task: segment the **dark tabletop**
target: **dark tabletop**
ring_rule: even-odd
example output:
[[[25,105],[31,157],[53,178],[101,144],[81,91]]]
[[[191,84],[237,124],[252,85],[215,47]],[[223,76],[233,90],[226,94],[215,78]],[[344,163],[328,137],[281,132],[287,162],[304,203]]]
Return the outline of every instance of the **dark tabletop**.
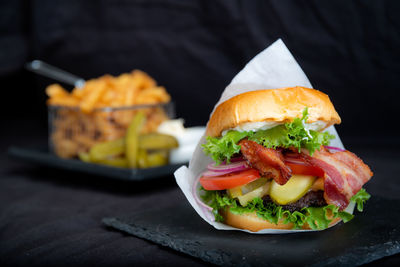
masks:
[[[11,126],[2,139],[0,161],[0,265],[60,266],[92,265],[99,266],[163,265],[192,266],[206,265],[199,260],[149,242],[106,228],[100,220],[106,216],[132,213],[150,207],[168,205],[185,201],[184,197],[178,189],[172,175],[145,183],[122,182],[78,173],[62,171],[20,162],[7,156],[6,149],[10,143],[25,146],[45,143],[45,131],[32,131],[28,140],[22,138],[14,124],[10,122]],[[35,127],[33,122],[26,122],[29,126]]]
[[[31,265],[35,266],[52,265],[74,266],[79,265],[151,265],[200,266],[206,264],[199,260],[152,243],[105,227],[100,221],[104,217],[124,215],[148,208],[168,206],[186,201],[183,195],[176,185],[172,175],[148,182],[137,183],[117,182],[104,178],[53,169],[20,162],[7,156],[6,149],[10,144],[23,145],[39,144],[46,141],[44,130],[31,131],[29,138],[21,138],[21,134],[16,134],[15,122],[10,122],[9,130],[4,134],[1,142],[0,171],[0,265]],[[400,181],[397,176],[400,171],[400,156],[396,152],[396,147],[389,149],[372,146],[350,147],[356,153],[370,165],[375,175],[366,187],[371,194],[392,198],[400,198]],[[400,256],[396,255],[373,263],[387,266],[399,263]],[[25,127],[34,126],[34,122],[25,122]]]
[[[137,68],[146,71],[168,90],[176,103],[178,117],[185,117],[186,126],[204,125],[222,90],[248,61],[278,38],[282,38],[314,86],[330,96],[343,121],[338,130],[347,148],[360,156],[370,165],[376,176],[365,186],[371,194],[392,198],[400,198],[400,163],[398,131],[392,130],[397,125],[400,66],[400,30],[399,1],[264,1],[149,0],[145,1],[56,1],[42,0],[32,1],[0,1],[0,84],[1,88],[0,123],[0,265],[97,265],[206,265],[201,261],[149,242],[105,227],[101,222],[102,217],[117,217],[152,207],[161,207],[186,201],[176,185],[172,175],[145,183],[123,183],[99,177],[57,170],[16,161],[7,156],[6,151],[10,145],[28,146],[46,144],[46,112],[44,87],[54,81],[22,71],[24,63],[34,59],[40,59],[87,79],[109,73],[115,75]],[[394,256],[374,262],[381,265],[400,265],[400,256]]]

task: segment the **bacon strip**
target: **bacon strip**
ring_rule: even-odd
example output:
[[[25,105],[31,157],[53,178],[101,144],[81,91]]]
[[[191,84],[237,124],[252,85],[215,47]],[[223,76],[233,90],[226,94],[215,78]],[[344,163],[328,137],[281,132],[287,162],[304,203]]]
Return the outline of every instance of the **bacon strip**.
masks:
[[[307,150],[303,149],[301,154],[295,153],[287,153],[292,157],[296,154],[307,164],[321,168],[325,173],[324,178],[324,196],[326,203],[337,205],[341,211],[348,206],[351,197],[357,193],[367,181],[369,181],[373,174],[370,169],[363,161],[350,151],[337,152],[333,153],[322,147],[320,151],[315,151],[311,157]],[[239,142],[242,154],[250,166],[258,170],[262,176],[269,178],[273,178],[278,184],[283,185],[289,180],[292,174],[291,170],[284,162],[284,157],[281,150],[270,149],[251,141],[244,139]]]
[[[302,152],[302,157],[313,166],[319,167],[325,171],[324,188],[324,197],[327,203],[336,205],[342,210],[348,206],[351,197],[358,192],[367,181],[371,178],[373,174],[368,166],[363,161],[350,151],[332,153],[322,147],[320,151],[315,151],[312,157],[308,155],[308,151],[304,150]]]
[[[244,139],[238,143],[241,147],[242,154],[247,161],[250,166],[258,170],[263,177],[269,178],[273,178],[278,184],[282,185],[286,183],[290,178],[292,174],[291,169],[285,165],[283,156],[281,150],[270,149],[258,144],[255,142]]]

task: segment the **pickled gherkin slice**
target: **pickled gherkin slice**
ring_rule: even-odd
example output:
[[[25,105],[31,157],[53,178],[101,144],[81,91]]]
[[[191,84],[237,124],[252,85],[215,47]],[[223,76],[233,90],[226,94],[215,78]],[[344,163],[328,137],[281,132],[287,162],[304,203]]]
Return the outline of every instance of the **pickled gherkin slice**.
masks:
[[[125,150],[125,142],[123,138],[115,140],[96,144],[92,146],[89,152],[90,160],[95,162],[98,161],[123,154]]]
[[[139,147],[142,149],[152,150],[157,149],[170,149],[177,148],[178,146],[178,142],[175,137],[169,135],[158,133],[148,133],[150,134],[140,135],[139,138]]]
[[[125,140],[125,152],[128,163],[128,166],[132,168],[136,168],[138,165],[137,158],[138,160],[139,142],[139,133],[145,121],[145,114],[142,112],[138,112],[134,117],[131,122],[127,130]]]
[[[83,153],[79,153],[79,156],[78,154],[80,160],[84,162],[90,162],[90,157],[89,153],[87,153],[81,152]]]
[[[239,197],[237,196],[242,196],[243,194],[241,188],[243,186],[237,186],[239,187],[230,188],[232,189],[227,189],[227,191],[230,196],[230,197],[235,198]]]
[[[245,194],[246,194],[266,184],[268,180],[267,178],[260,178],[247,184],[243,186],[242,187],[242,193]]]
[[[159,166],[166,165],[168,162],[168,155],[167,151],[158,151],[149,153],[145,150],[143,149],[139,149],[138,158],[138,167],[141,168],[146,168]]]
[[[157,152],[153,152],[148,154],[148,167],[153,167],[160,166],[168,164],[168,153],[165,151],[159,151]]]
[[[168,164],[168,152],[163,150],[149,153],[144,149],[139,149],[138,156],[138,167],[141,168],[147,168],[160,166]]]
[[[233,198],[244,195],[266,184],[268,180],[265,178],[260,178],[247,184],[243,185],[230,189],[227,190],[229,195]]]
[[[140,168],[147,168],[148,166],[148,154],[146,150],[144,149],[139,149],[138,152],[137,161],[139,169]]]
[[[108,159],[104,159],[94,162],[94,163],[106,165],[110,166],[115,167],[127,168],[128,166],[128,162],[126,158],[110,158]]]
[[[145,168],[159,166],[168,164],[169,156],[168,150],[178,147],[178,142],[175,137],[166,134],[156,133],[152,133],[140,135],[141,130],[146,118],[144,112],[138,112],[133,118],[126,132],[125,137],[116,140],[99,143],[93,146],[88,153],[83,153],[79,154],[79,157],[82,161],[103,164],[118,167]]]
[[[282,185],[277,184],[274,180],[271,183],[270,192],[270,196],[273,201],[281,205],[285,205],[297,201],[307,193],[311,187],[315,179],[315,176],[301,175],[293,175],[286,184]]]
[[[246,206],[248,202],[252,201],[255,198],[261,198],[267,194],[269,190],[270,185],[269,181],[268,183],[265,183],[261,186],[241,196],[239,196],[237,197],[239,201],[242,206]]]

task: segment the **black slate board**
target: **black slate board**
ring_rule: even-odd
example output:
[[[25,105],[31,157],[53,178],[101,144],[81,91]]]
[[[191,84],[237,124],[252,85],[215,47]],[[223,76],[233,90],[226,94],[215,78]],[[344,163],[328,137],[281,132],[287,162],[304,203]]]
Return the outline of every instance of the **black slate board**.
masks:
[[[109,226],[136,236],[176,250],[218,265],[231,266],[268,266],[307,265],[328,266],[347,265],[351,266],[365,264],[383,257],[395,254],[400,252],[400,201],[372,197],[368,202],[363,213],[356,212],[356,216],[350,223],[340,224],[324,231],[292,234],[268,235],[258,235],[235,231],[218,231],[203,221],[187,203],[183,203],[179,206],[168,208],[148,210],[143,212],[117,218],[104,218],[103,223]]]
[[[112,167],[84,162],[74,159],[63,159],[49,152],[47,148],[29,148],[9,147],[8,153],[10,156],[30,162],[71,171],[76,171],[84,173],[93,174],[119,180],[136,181],[150,180],[171,174],[183,164],[173,164],[159,167],[144,169],[129,169]]]

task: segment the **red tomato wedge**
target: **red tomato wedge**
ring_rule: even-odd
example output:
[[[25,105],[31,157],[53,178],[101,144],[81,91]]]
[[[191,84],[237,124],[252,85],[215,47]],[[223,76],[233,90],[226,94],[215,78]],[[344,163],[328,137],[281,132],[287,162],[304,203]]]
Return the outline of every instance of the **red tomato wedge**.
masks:
[[[228,189],[243,185],[253,181],[261,177],[258,171],[254,169],[249,169],[247,170],[238,172],[230,173],[225,175],[217,176],[202,176],[199,181],[203,188],[207,190],[221,190]]]
[[[320,168],[319,167],[302,164],[291,163],[285,162],[286,165],[292,170],[292,174],[309,175],[313,176],[322,177],[324,176],[324,171]]]

